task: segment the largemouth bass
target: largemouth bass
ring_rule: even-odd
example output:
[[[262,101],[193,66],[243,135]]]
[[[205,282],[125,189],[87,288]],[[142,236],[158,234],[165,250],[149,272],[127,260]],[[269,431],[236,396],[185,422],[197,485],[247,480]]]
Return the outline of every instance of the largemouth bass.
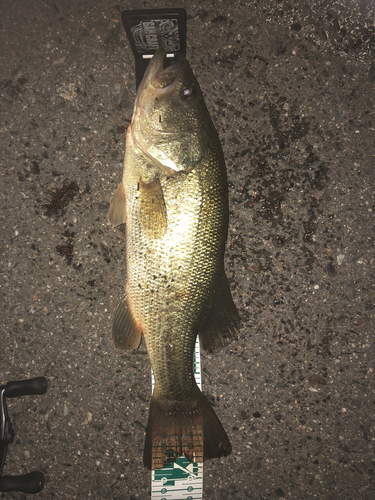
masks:
[[[155,387],[151,402],[143,459],[144,465],[149,468],[163,468],[162,450],[168,450],[176,458],[183,454],[190,460],[199,461],[229,455],[232,446],[214,411],[196,384],[193,369],[193,355],[196,338],[199,333],[202,348],[210,352],[220,349],[234,338],[239,322],[239,316],[233,301],[224,270],[223,260],[228,224],[228,207],[226,169],[220,142],[206,107],[198,84],[187,61],[183,59],[164,70],[164,51],[159,49],[151,60],[138,90],[132,120],[127,132],[123,177],[114,195],[108,214],[108,220],[114,226],[126,222],[126,260],[127,278],[124,297],[115,314],[113,322],[113,337],[117,347],[127,350],[138,348],[143,333],[155,378]]]

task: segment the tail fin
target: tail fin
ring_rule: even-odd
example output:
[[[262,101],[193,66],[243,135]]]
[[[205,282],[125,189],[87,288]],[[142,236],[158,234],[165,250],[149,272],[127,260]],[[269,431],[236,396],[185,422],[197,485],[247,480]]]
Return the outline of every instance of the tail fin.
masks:
[[[152,397],[146,434],[143,460],[144,466],[150,469],[162,468],[177,460],[178,456],[185,455],[189,461],[203,462],[205,460],[229,455],[233,449],[223,427],[214,411],[203,394],[197,389],[195,394],[196,398],[183,401],[173,401]]]

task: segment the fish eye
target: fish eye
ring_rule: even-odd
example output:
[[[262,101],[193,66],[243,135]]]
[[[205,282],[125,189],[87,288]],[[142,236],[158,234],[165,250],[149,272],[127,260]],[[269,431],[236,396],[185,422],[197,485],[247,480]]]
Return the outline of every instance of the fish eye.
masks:
[[[181,92],[181,97],[182,95],[183,100],[187,100],[191,98],[194,92],[194,90],[192,86],[186,86],[188,87],[184,87]]]

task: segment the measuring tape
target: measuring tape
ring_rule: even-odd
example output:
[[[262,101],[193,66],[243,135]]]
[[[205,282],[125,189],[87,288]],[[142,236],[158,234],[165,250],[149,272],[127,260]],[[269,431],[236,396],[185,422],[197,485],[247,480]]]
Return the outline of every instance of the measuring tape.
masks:
[[[203,463],[193,462],[189,462],[185,456],[181,456],[176,461],[164,468],[151,471],[151,496],[152,500],[202,500],[203,496]],[[202,389],[201,372],[201,367],[199,338],[197,337],[194,354],[194,371],[195,379],[200,390]],[[152,393],[154,389],[154,376],[152,371]]]

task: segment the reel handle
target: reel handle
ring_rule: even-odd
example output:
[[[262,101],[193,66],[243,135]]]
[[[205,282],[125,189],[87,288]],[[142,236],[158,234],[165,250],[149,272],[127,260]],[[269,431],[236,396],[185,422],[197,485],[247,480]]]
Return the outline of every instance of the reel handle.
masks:
[[[39,492],[43,489],[44,483],[44,476],[42,472],[38,471],[34,471],[27,474],[16,476],[4,476],[0,477],[0,492],[5,492],[18,491],[26,493],[34,494]]]
[[[8,398],[18,397],[28,395],[42,395],[46,393],[47,389],[47,380],[43,377],[38,377],[19,381],[12,381],[8,382],[5,386],[5,396]]]

